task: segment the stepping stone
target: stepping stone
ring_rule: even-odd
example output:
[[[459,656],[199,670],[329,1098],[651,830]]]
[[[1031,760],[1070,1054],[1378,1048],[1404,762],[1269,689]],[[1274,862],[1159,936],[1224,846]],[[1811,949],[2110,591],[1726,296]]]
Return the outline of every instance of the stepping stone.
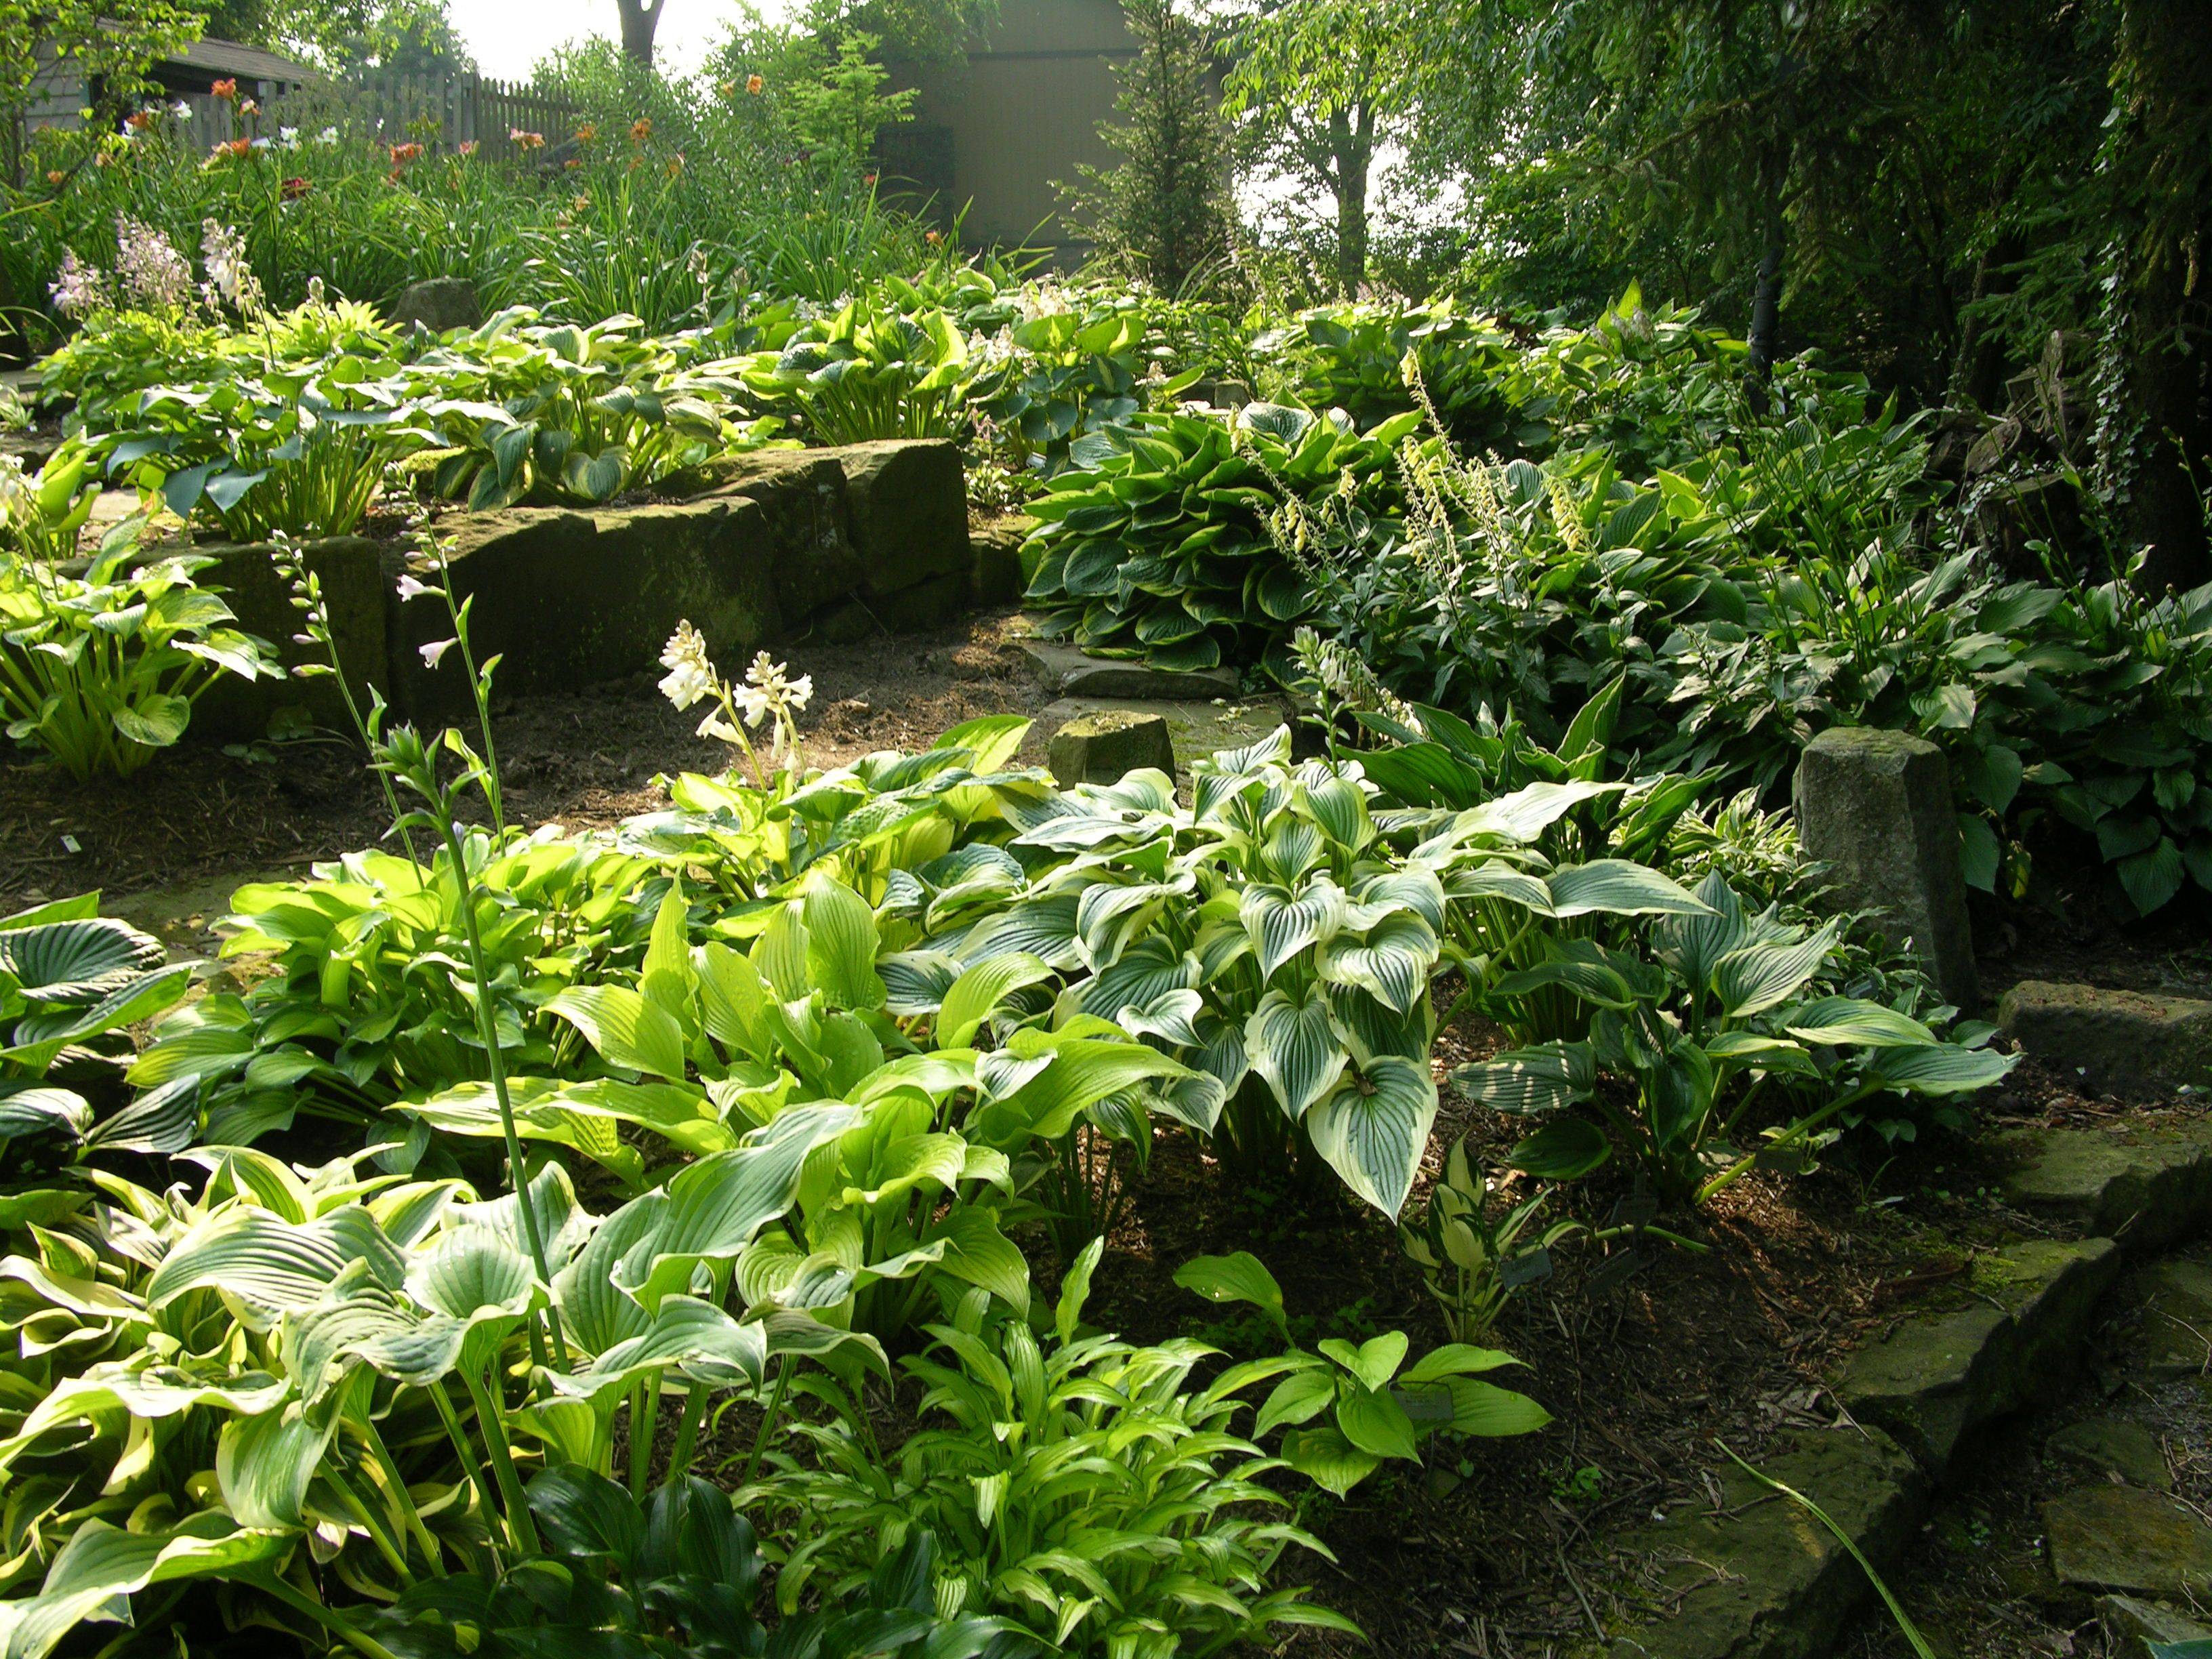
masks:
[[[1234,669],[1222,668],[1188,672],[1152,668],[1141,660],[1098,658],[1066,643],[1031,638],[1018,641],[1024,653],[1048,690],[1057,696],[1102,698],[1188,700],[1236,696],[1240,678]]]
[[[2169,1092],[2179,1086],[2212,1084],[2212,1001],[2075,984],[2027,980],[2008,990],[2000,1005],[1999,1024],[2027,1052],[2084,1079],[2095,1091],[2142,1094]]]
[[[2080,1421],[2052,1433],[2045,1449],[2051,1456],[2088,1468],[2132,1486],[2163,1492],[2172,1491],[2172,1480],[2160,1439],[2143,1425],[2121,1419],[2103,1418]]]
[[[1173,776],[1176,754],[1167,720],[1158,714],[1110,710],[1079,715],[1063,723],[1048,742],[1049,768],[1063,788],[1085,783],[1115,783],[1131,771],[1152,768]]]
[[[2106,1484],[2084,1489],[2043,1504],[2046,1547],[2053,1572],[2063,1583],[2082,1588],[2179,1597],[2212,1591],[2212,1531],[2189,1509],[2169,1496]]]
[[[2164,1604],[2148,1602],[2128,1595],[2114,1595],[2100,1598],[2095,1606],[2108,1634],[2118,1638],[2136,1638],[2154,1643],[2174,1643],[2212,1639],[2212,1627],[2187,1618]],[[2132,1654],[2141,1650],[2126,1647],[2118,1650]]]
[[[2161,1261],[2139,1273],[2134,1284],[2142,1295],[2142,1322],[2130,1360],[2158,1376],[2183,1376],[2204,1372],[2212,1364],[2212,1262],[2183,1258]]]
[[[1175,766],[1185,774],[1193,762],[1223,750],[1249,746],[1269,736],[1278,726],[1290,723],[1290,714],[1282,703],[1268,697],[1240,702],[1223,699],[1191,702],[1065,697],[1048,705],[1036,717],[1019,758],[1024,765],[1047,763],[1047,738],[1068,723],[1087,716],[1108,713],[1157,716],[1166,722],[1173,748]]]

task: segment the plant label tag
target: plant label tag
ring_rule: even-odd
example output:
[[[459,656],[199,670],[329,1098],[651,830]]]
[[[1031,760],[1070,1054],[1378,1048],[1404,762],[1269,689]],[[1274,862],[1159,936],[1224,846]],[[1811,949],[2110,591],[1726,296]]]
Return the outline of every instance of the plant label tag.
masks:
[[[1553,1265],[1547,1249],[1540,1248],[1507,1257],[1501,1264],[1498,1272],[1499,1281],[1506,1288],[1514,1289],[1549,1278],[1553,1271]]]

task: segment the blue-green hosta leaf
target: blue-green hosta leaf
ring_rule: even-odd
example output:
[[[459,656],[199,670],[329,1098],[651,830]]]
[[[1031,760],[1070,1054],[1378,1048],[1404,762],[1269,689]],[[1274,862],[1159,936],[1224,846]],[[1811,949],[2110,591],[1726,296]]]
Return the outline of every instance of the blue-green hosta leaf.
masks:
[[[1261,1261],[1249,1252],[1240,1250],[1226,1256],[1201,1256],[1191,1259],[1174,1272],[1174,1283],[1215,1304],[1243,1303],[1257,1307],[1288,1340],[1287,1316],[1280,1285]]]
[[[1666,875],[1650,867],[1620,860],[1604,860],[1553,871],[1546,879],[1553,902],[1553,915],[1564,918],[1589,914],[1636,915],[1696,915],[1706,908],[1703,902]]]
[[[1595,1063],[1587,1042],[1553,1042],[1500,1054],[1490,1060],[1457,1067],[1450,1075],[1451,1085],[1469,1100],[1500,1111],[1527,1115],[1556,1109],[1587,1097],[1595,1083]]]
[[[164,965],[165,953],[160,941],[115,919],[94,916],[0,930],[0,972],[15,979],[15,992],[30,1003],[94,1003],[112,992]]]
[[[1052,978],[1054,972],[1042,959],[1024,952],[1012,952],[977,962],[964,970],[945,993],[937,1022],[937,1044],[940,1048],[968,1047],[978,1030],[1015,992]]]
[[[1730,1019],[1741,1019],[1779,1006],[1795,995],[1820,969],[1833,950],[1838,927],[1832,922],[1791,945],[1769,944],[1753,945],[1733,951],[1715,963],[1711,983],[1724,1012]]]
[[[945,995],[963,971],[960,961],[947,952],[936,950],[917,950],[888,954],[878,959],[877,968],[885,984],[884,1009],[896,1017],[908,1018],[935,1015],[940,1011]]]
[[[1419,1165],[1437,1112],[1437,1095],[1425,1061],[1381,1055],[1360,1071],[1346,1073],[1332,1093],[1310,1109],[1304,1121],[1315,1148],[1358,1196],[1394,1218],[1402,1207]]]
[[[155,1585],[200,1577],[230,1577],[271,1569],[298,1540],[292,1530],[243,1528],[228,1513],[204,1510],[167,1532],[130,1532],[95,1518],[80,1525],[51,1565],[38,1594],[26,1601],[0,1605],[15,1614],[5,1634],[7,1659],[41,1659],[79,1624],[89,1620],[117,1621],[126,1616],[128,1598]]]
[[[1709,988],[1712,973],[1722,958],[1747,945],[1762,942],[1762,933],[1746,918],[1741,901],[1717,870],[1701,880],[1695,895],[1706,908],[1705,915],[1683,914],[1664,916],[1654,927],[1656,956],[1699,993]]]
[[[1364,989],[1382,1004],[1401,1015],[1408,1013],[1425,997],[1441,950],[1437,936],[1420,916],[1409,911],[1385,917],[1362,938],[1348,933],[1339,934],[1323,945],[1318,961],[1320,975],[1325,981]]]
[[[1881,1048],[1923,1046],[1937,1042],[1933,1031],[1923,1023],[1897,1011],[1865,1000],[1831,996],[1813,1000],[1790,1012],[1783,1020],[1784,1030],[1810,1043]]]
[[[1989,1086],[2001,1081],[2015,1063],[2016,1056],[1999,1054],[1987,1048],[1971,1049],[1947,1042],[1929,1047],[1887,1048],[1878,1051],[1866,1069],[1868,1079],[1905,1092],[1938,1096],[1967,1091]]]
[[[1000,955],[1019,953],[1035,956],[1059,971],[1066,972],[1084,967],[1076,933],[1078,896],[1070,893],[1023,902],[1003,914],[981,922],[961,941],[954,954],[969,965]]]
[[[66,1089],[32,1084],[0,1082],[0,1142],[27,1135],[58,1133],[75,1139],[90,1127],[93,1119],[92,1109],[82,1096]]]
[[[573,1023],[609,1066],[680,1081],[685,1074],[685,1051],[682,1029],[674,1017],[628,986],[605,983],[569,987],[545,1004],[546,1012]]]
[[[1326,995],[1316,986],[1297,1000],[1279,988],[1267,992],[1246,1023],[1243,1041],[1252,1067],[1267,1082],[1282,1111],[1295,1122],[1334,1087],[1349,1059],[1335,1031]]]

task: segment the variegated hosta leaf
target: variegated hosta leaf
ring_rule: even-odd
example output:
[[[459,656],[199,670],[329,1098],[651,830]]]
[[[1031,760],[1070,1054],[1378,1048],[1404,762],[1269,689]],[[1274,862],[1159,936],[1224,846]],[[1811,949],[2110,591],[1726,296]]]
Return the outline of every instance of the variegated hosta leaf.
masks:
[[[1806,1002],[1782,1017],[1783,1029],[1809,1043],[1877,1048],[1929,1046],[1938,1041],[1932,1030],[1920,1020],[1862,998],[1824,997]]]
[[[1146,932],[1164,907],[1185,901],[1192,885],[1188,877],[1163,882],[1097,883],[1085,889],[1078,902],[1076,933],[1084,962],[1094,968],[1115,960],[1130,942]]]
[[[1447,902],[1443,884],[1434,872],[1422,867],[1380,872],[1357,884],[1354,891],[1357,905],[1371,908],[1372,919],[1346,924],[1364,930],[1392,909],[1407,908],[1420,917],[1434,931],[1441,933],[1445,927]]]
[[[581,1398],[600,1398],[611,1390],[627,1389],[637,1378],[664,1369],[678,1369],[701,1381],[724,1385],[743,1383],[757,1387],[761,1382],[767,1356],[767,1333],[758,1322],[740,1323],[718,1305],[679,1293],[665,1297],[645,1329],[599,1354],[587,1366],[572,1373],[548,1373],[556,1392]]]
[[[1069,894],[1024,901],[1002,915],[981,922],[961,941],[955,954],[968,965],[997,956],[1020,953],[1036,956],[1060,972],[1072,971],[1085,966],[1077,942],[1077,895]]]
[[[391,1289],[399,1286],[407,1263],[362,1207],[349,1207],[301,1224],[289,1224],[262,1210],[240,1206],[216,1212],[192,1228],[164,1258],[145,1288],[149,1304],[157,1307],[191,1290],[214,1290],[238,1311],[240,1322],[258,1332],[271,1328],[283,1313],[313,1307],[349,1264],[362,1261],[373,1280]]]
[[[1135,942],[1116,959],[1100,967],[1095,976],[1077,987],[1075,1000],[1084,1012],[1116,1021],[1122,1009],[1133,1005],[1151,1005],[1173,992],[1197,988],[1202,981],[1201,965],[1197,957],[1177,951],[1172,940],[1157,935]]]
[[[90,1619],[115,1620],[129,1598],[155,1585],[194,1578],[237,1577],[270,1568],[295,1546],[298,1534],[289,1530],[247,1528],[221,1510],[206,1510],[166,1532],[129,1532],[97,1518],[82,1523],[55,1558],[37,1595],[27,1601],[0,1604],[0,1630],[8,1659],[41,1659],[77,1625]]]
[[[1386,1006],[1362,988],[1333,984],[1326,990],[1340,1036],[1346,1042],[1356,1066],[1364,1066],[1377,1056],[1389,1054],[1424,1060],[1429,1056],[1433,1032],[1434,1010],[1425,997],[1418,1000],[1411,1009],[1401,1012]]]
[[[1793,935],[1771,915],[1747,917],[1738,897],[1717,871],[1707,873],[1694,894],[1708,908],[1710,915],[1674,915],[1663,917],[1654,927],[1655,954],[1700,994],[1711,988],[1712,972],[1723,957],[1747,945],[1784,941]]]
[[[261,1370],[231,1371],[201,1360],[188,1366],[143,1363],[136,1359],[96,1364],[79,1376],[62,1381],[27,1413],[15,1434],[0,1444],[0,1474],[5,1474],[15,1462],[40,1437],[55,1428],[88,1419],[96,1414],[121,1411],[135,1419],[154,1421],[209,1407],[240,1416],[275,1410],[292,1394],[288,1380]]]
[[[1322,980],[1364,990],[1386,1006],[1401,1014],[1410,1012],[1426,995],[1440,950],[1438,939],[1423,919],[1409,911],[1386,917],[1363,938],[1342,933],[1323,945],[1318,961]]]
[[[1317,985],[1297,1000],[1279,988],[1267,992],[1245,1024],[1244,1044],[1252,1066],[1267,1084],[1282,1109],[1295,1122],[1334,1087],[1349,1059],[1336,1032],[1327,999]]]
[[[1624,792],[1626,784],[1571,781],[1566,783],[1538,782],[1462,812],[1449,834],[1456,842],[1480,836],[1494,837],[1510,843],[1525,844],[1534,841],[1554,823],[1583,801]]]
[[[1213,1133],[1231,1091],[1218,1078],[1201,1070],[1191,1076],[1156,1084],[1146,1098],[1150,1107],[1200,1133],[1208,1134]]]
[[[1706,908],[1700,900],[1657,870],[1626,860],[1604,860],[1555,870],[1546,878],[1553,902],[1553,915],[1563,918],[1589,914],[1636,915],[1698,915]]]
[[[1194,1048],[1200,1042],[1194,1022],[1203,1006],[1203,999],[1195,990],[1182,989],[1167,992],[1148,1004],[1130,1004],[1121,1009],[1115,1022],[1135,1036],[1153,1036],[1178,1048]]]
[[[1369,814],[1365,792],[1350,777],[1329,774],[1316,763],[1299,769],[1301,779],[1306,781],[1303,805],[1332,842],[1357,852],[1365,848],[1376,837],[1376,827]]]
[[[261,1528],[300,1528],[307,1523],[302,1510],[310,1487],[339,1421],[337,1412],[305,1407],[295,1401],[280,1410],[234,1419],[223,1425],[217,1443],[216,1471],[224,1504],[242,1525]]]
[[[940,1010],[944,996],[963,969],[958,958],[941,950],[915,950],[884,956],[876,965],[886,988],[885,1009],[896,1017],[908,1018],[933,1015]]]
[[[1316,1149],[1357,1195],[1395,1219],[1402,1207],[1418,1170],[1437,1112],[1437,1095],[1425,1061],[1381,1055],[1361,1071],[1346,1073],[1332,1092],[1308,1112],[1304,1123]]]
[[[1490,858],[1474,865],[1450,869],[1441,883],[1445,891],[1453,900],[1503,900],[1545,916],[1553,914],[1551,890],[1540,877],[1504,859]]]
[[[1323,859],[1327,844],[1322,830],[1316,824],[1285,813],[1270,824],[1261,850],[1261,869],[1251,873],[1270,875],[1276,883],[1294,886]]]
[[[1553,1042],[1498,1054],[1491,1060],[1457,1067],[1449,1076],[1453,1086],[1469,1099],[1499,1111],[1525,1115],[1553,1110],[1587,1097],[1595,1083],[1595,1062],[1587,1042]]]

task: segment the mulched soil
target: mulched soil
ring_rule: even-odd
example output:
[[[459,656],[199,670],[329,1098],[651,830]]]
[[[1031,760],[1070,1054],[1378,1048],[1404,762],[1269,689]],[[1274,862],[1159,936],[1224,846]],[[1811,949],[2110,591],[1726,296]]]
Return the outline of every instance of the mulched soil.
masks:
[[[1756,1463],[1778,1431],[1838,1417],[1821,1381],[1843,1355],[1901,1319],[1972,1293],[1976,1260],[2007,1237],[2049,1229],[2003,1206],[1987,1140],[1930,1133],[1914,1146],[1843,1143],[1810,1176],[1746,1177],[1696,1218],[1668,1218],[1709,1246],[1701,1255],[1664,1245],[1559,1247],[1553,1275],[1523,1291],[1491,1340],[1527,1364],[1498,1379],[1536,1395],[1558,1420],[1540,1435],[1454,1447],[1429,1471],[1380,1471],[1344,1502],[1310,1501],[1303,1515],[1338,1559],[1300,1563],[1321,1601],[1358,1620],[1373,1645],[1299,1631],[1281,1650],[1304,1659],[1372,1654],[1522,1659],[1588,1647],[1657,1605],[1617,1535],[1654,1516],[1716,1504],[1717,1440]],[[118,896],[289,870],[374,841],[386,824],[382,797],[349,744],[313,741],[191,754],[191,764],[155,763],[125,785],[82,786],[21,760],[0,763],[0,912],[94,886]],[[1300,1340],[1406,1329],[1418,1353],[1445,1339],[1442,1322],[1385,1221],[1331,1189],[1288,1194],[1227,1178],[1187,1135],[1161,1135],[1102,1270],[1089,1314],[1134,1340],[1197,1334],[1238,1357],[1269,1350],[1265,1328],[1176,1289],[1171,1273],[1193,1255],[1252,1249],[1282,1280]],[[657,775],[722,768],[727,754],[653,693],[650,672],[622,687],[514,702],[495,721],[511,814],[522,823],[601,827],[661,804]],[[948,725],[988,713],[1034,713],[1044,700],[997,616],[939,634],[788,651],[793,667],[814,676],[815,698],[803,721],[810,758],[830,763],[881,748],[924,746]],[[2188,989],[2208,974],[2201,933],[2134,933],[2032,916],[1998,930],[1985,975],[1993,988],[2034,974]],[[1980,1130],[2023,1123],[2119,1128],[2158,1110],[2087,1097],[2069,1077],[2028,1061],[1976,1114]],[[1443,1151],[1464,1133],[1492,1169],[1525,1127],[1447,1094],[1415,1212]],[[1582,1218],[1599,1223],[1632,1197],[1627,1170],[1615,1164],[1573,1191]],[[2011,1646],[1992,1637],[1960,1649],[1978,1656],[2078,1652],[2034,1624]],[[744,1451],[752,1419],[739,1411],[702,1439],[702,1468]],[[1492,1035],[1465,1024],[1439,1039],[1439,1070],[1487,1052]],[[1863,1630],[1849,1651],[1887,1658],[1880,1632]],[[2010,1498],[1999,1469],[1986,1506],[2002,1516]],[[1048,1294],[1059,1267],[1033,1239]]]
[[[55,896],[100,887],[111,897],[286,871],[374,842],[389,825],[383,797],[352,739],[327,735],[294,743],[192,748],[152,762],[129,781],[82,784],[11,749],[0,751],[0,915]],[[731,760],[725,745],[696,735],[699,711],[681,714],[654,691],[657,668],[625,683],[574,694],[517,700],[495,711],[494,725],[511,817],[529,826],[604,827],[665,803],[653,779],[686,770],[720,773]],[[886,636],[849,646],[795,645],[781,654],[814,679],[814,698],[799,721],[810,762],[832,765],[881,749],[926,747],[950,726],[988,714],[1034,712],[1046,699],[1008,636],[1009,617],[985,615],[936,634]]]

